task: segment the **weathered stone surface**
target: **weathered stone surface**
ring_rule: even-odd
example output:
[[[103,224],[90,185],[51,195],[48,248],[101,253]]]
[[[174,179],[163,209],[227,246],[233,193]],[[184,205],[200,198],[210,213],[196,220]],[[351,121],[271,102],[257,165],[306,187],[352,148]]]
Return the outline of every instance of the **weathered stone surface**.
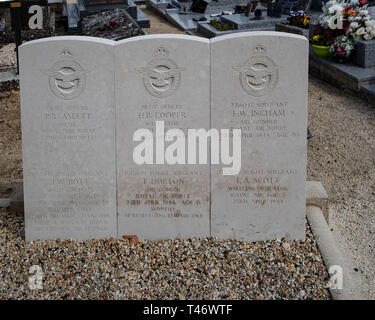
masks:
[[[363,68],[352,63],[341,63],[333,61],[329,59],[323,59],[316,56],[313,51],[311,46],[309,57],[309,72],[315,76],[334,85],[342,88],[345,90],[349,90],[350,93],[355,94],[361,91],[369,83],[373,83],[375,80],[375,73],[374,68]],[[369,101],[371,104],[371,99]]]
[[[159,239],[204,237],[210,235],[209,218],[209,165],[171,165],[167,164],[137,165],[133,159],[133,148],[137,143],[133,143],[133,135],[136,130],[142,128],[155,132],[155,121],[164,121],[166,131],[171,128],[180,128],[186,133],[187,129],[200,128],[209,129],[209,119],[210,48],[208,39],[179,35],[155,35],[124,40],[115,45],[116,77],[116,90],[117,110],[116,114],[118,217],[118,236],[136,234],[139,238],[154,240]]]
[[[182,35],[156,35],[131,38],[117,43],[107,40],[83,37],[60,37],[27,43],[20,48],[21,73],[20,78],[23,146],[26,240],[57,238],[84,239],[134,235],[141,239],[187,238],[213,236],[251,241],[281,238],[302,239],[304,235],[306,158],[307,72],[308,43],[305,37],[273,32],[245,32],[212,40]],[[209,167],[209,160],[199,164],[201,141],[197,139],[195,164],[191,162],[188,129],[242,129],[242,169],[238,175],[222,176],[223,163]],[[137,164],[132,151],[144,141],[134,141],[134,133],[139,129],[146,129],[152,137],[152,162],[147,164]],[[164,156],[171,145],[176,144],[176,137],[167,141],[168,129],[177,129],[184,138],[185,152],[182,163],[173,165]],[[166,140],[158,152],[155,140]],[[155,126],[162,124],[164,128],[161,133],[155,133]]]
[[[375,39],[373,40],[364,41],[366,40],[360,40],[356,42],[357,47],[355,59],[357,64],[362,67],[367,68],[371,67],[375,67]]]
[[[304,37],[309,38],[309,32],[310,32],[308,28],[302,28],[297,26],[289,25],[289,23],[279,23],[275,24],[275,31],[278,31],[283,32],[296,34],[306,36]]]
[[[250,241],[280,238],[303,239],[305,234],[305,204],[307,101],[308,65],[308,41],[303,36],[271,32],[252,32],[225,36],[211,40],[211,126],[215,128],[242,128],[242,169],[238,175],[224,176],[216,165],[211,168],[211,201],[212,219],[211,224],[212,236]]]
[[[261,28],[274,27],[276,23],[278,23],[282,22],[286,20],[286,16],[281,17],[279,18],[266,16],[264,11],[263,14],[262,19],[258,20],[254,19],[255,18],[250,19],[244,15],[240,14],[230,15],[225,15],[221,16],[221,20],[223,23],[227,23],[235,26],[237,30],[248,29],[257,29]]]
[[[306,184],[306,205],[309,206],[315,206],[319,207],[322,211],[327,223],[329,223],[329,212],[328,199],[328,195],[326,191],[321,182],[317,181],[307,181]]]
[[[21,111],[22,126],[26,240],[63,238],[84,239],[117,236],[116,209],[115,119],[114,82],[113,41],[82,37],[57,37],[30,42],[20,46],[20,65]]]

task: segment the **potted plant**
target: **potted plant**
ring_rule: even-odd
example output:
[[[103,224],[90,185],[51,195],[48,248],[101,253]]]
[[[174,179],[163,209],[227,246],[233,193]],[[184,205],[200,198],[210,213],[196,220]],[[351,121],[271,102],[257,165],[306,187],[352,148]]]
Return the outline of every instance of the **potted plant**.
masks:
[[[341,35],[334,39],[329,49],[330,57],[337,61],[341,63],[348,61],[355,47],[354,42],[352,38],[345,35]]]
[[[219,31],[225,31],[234,30],[236,29],[234,25],[230,24],[222,23],[214,19],[213,19],[209,22],[209,26],[210,25]]]
[[[311,40],[313,50],[316,55],[321,58],[327,58],[329,55],[330,45],[324,45],[324,43],[321,43],[321,36],[319,35],[315,35]]]
[[[308,29],[309,28],[310,16],[306,14],[305,13],[303,10],[298,10],[300,11],[290,11],[290,16],[289,14],[288,20],[290,25],[300,27],[306,29]]]
[[[318,57],[323,58],[328,58],[328,57],[330,53],[330,48],[333,41],[342,31],[340,30],[334,30],[327,28],[322,27],[321,25],[317,25],[316,29],[315,27],[314,35],[310,40],[314,52]]]

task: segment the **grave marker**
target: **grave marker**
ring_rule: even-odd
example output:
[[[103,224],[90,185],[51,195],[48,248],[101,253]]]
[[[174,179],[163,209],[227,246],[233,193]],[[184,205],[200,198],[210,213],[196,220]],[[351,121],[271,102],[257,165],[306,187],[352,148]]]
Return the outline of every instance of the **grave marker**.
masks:
[[[117,237],[116,200],[115,125],[114,76],[113,51],[112,42],[97,38],[75,37],[59,37],[44,39],[26,43],[20,47],[20,69],[22,134],[26,240],[65,238],[81,239]]]
[[[229,35],[210,40],[184,35],[156,35],[137,37],[117,42],[97,38],[79,37],[61,37],[38,40],[21,45],[21,94],[26,240],[65,238],[82,239],[117,237],[136,235],[141,239],[156,240],[174,238],[215,237],[251,241],[281,238],[303,239],[305,235],[305,201],[308,43],[305,37],[277,32],[250,32]],[[164,157],[169,147],[177,142],[177,136],[167,142],[166,134],[169,129],[179,129],[179,137],[184,136],[185,160],[190,156],[188,129],[242,129],[242,169],[238,175],[222,175],[223,164],[210,166],[210,157],[200,165],[202,140],[196,139],[195,164],[170,164]],[[152,140],[151,164],[138,165],[134,158],[134,149],[144,142],[133,138],[138,129],[149,130]],[[154,141],[159,139],[166,142],[160,150]],[[164,125],[160,132],[154,129]]]
[[[154,133],[156,121],[164,121],[165,131],[171,128],[182,129],[186,136],[187,129],[200,128],[209,129],[209,117],[210,49],[208,40],[196,37],[177,35],[152,35],[124,40],[115,45],[116,77],[116,88],[117,110],[116,114],[118,213],[118,236],[136,234],[139,238],[155,240],[161,239],[203,237],[209,236],[209,181],[210,169],[209,165],[171,165],[167,164],[143,165],[135,164],[133,158],[133,134],[137,129],[144,128]],[[157,158],[154,145],[154,158]]]
[[[305,233],[306,132],[307,110],[308,42],[304,37],[293,35],[269,32],[240,33],[211,39],[211,126],[215,128],[242,128],[242,171],[236,176],[223,176],[217,166],[211,166],[211,226],[212,236],[250,241],[264,240],[285,237],[292,239],[304,239]]]

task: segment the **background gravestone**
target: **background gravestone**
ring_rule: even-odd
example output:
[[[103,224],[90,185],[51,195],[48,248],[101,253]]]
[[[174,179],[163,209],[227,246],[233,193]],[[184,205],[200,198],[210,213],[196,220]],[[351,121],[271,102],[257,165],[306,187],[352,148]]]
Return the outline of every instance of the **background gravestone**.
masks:
[[[308,63],[308,41],[302,36],[270,32],[251,32],[225,36],[211,40],[211,127],[216,128],[242,128],[242,170],[237,176],[223,176],[218,166],[211,166],[212,236],[216,237],[252,241],[281,238],[304,239],[305,233],[305,211],[306,149]]]
[[[178,128],[186,132],[190,128],[209,128],[209,119],[210,49],[208,39],[178,35],[155,35],[124,40],[115,45],[116,77],[116,91],[117,107],[116,116],[118,207],[118,235],[136,235],[140,238],[154,240],[158,239],[204,237],[210,236],[209,219],[209,165],[136,165],[133,160],[133,147],[139,143],[133,143],[133,134],[137,129],[144,128],[154,132],[155,121],[165,121],[165,132],[170,128]]]
[[[20,46],[20,71],[23,162],[26,240],[65,238],[81,239],[104,238],[117,235],[116,224],[115,115],[113,50],[112,42],[107,40],[81,37],[57,37],[30,42]]]

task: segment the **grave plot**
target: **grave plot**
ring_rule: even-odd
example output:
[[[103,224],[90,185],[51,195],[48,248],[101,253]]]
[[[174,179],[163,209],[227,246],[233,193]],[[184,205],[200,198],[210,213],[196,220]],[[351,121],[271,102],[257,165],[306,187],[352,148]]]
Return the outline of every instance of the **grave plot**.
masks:
[[[56,37],[27,43],[20,48],[21,111],[23,139],[23,171],[26,235],[26,240],[65,238],[80,239],[113,237],[117,236],[116,195],[115,128],[114,67],[112,41],[98,38],[72,37]]]
[[[66,8],[66,13],[68,20],[69,31],[73,31],[79,29],[79,25],[81,18],[90,15],[100,12],[113,10],[114,9],[125,9],[129,14],[136,22],[139,26],[143,28],[147,28],[150,26],[150,22],[148,18],[144,14],[140,8],[138,8],[135,2],[131,0],[122,0],[118,1],[108,0],[71,0],[63,3]],[[63,0],[58,0],[59,2],[63,2]]]
[[[282,238],[304,239],[305,234],[304,230],[305,216],[306,146],[308,62],[308,40],[301,36],[262,32],[254,32],[219,37],[211,40],[211,126],[215,128],[241,128],[242,167],[239,174],[224,176],[218,166],[211,165],[211,187],[212,235],[221,238],[234,238],[239,240],[254,241],[261,239]],[[296,48],[291,53],[290,47]]]
[[[220,97],[211,104],[210,121],[226,127],[228,118],[236,126],[240,123],[244,130],[244,170],[234,182],[231,178],[213,177],[212,184],[213,203],[218,201],[224,206],[231,206],[232,212],[230,219],[223,218],[223,208],[216,209],[217,219],[211,218],[211,235],[215,233],[224,238],[250,240],[257,232],[246,233],[248,225],[261,232],[265,238],[277,236],[280,232],[286,232],[282,239],[254,243],[210,238],[182,240],[178,239],[153,242],[141,240],[137,242],[135,236],[130,243],[127,239],[132,235],[125,235],[125,239],[97,239],[86,241],[46,241],[26,242],[22,233],[23,218],[14,216],[6,209],[0,209],[0,228],[3,235],[0,255],[2,259],[3,270],[25,270],[25,266],[42,264],[44,270],[56,270],[52,277],[46,277],[43,290],[31,291],[25,286],[12,285],[24,281],[23,272],[4,272],[4,288],[8,297],[58,298],[146,298],[201,298],[312,299],[331,299],[327,286],[329,277],[316,244],[316,238],[320,246],[321,237],[311,234],[311,229],[307,225],[305,241],[291,241],[287,239],[303,237],[300,222],[302,211],[292,221],[288,218],[282,220],[289,205],[292,213],[299,210],[301,189],[288,189],[288,183],[301,187],[299,169],[303,164],[301,154],[302,137],[306,143],[301,117],[305,106],[301,98],[304,88],[303,83],[295,83],[294,75],[304,78],[307,74],[300,67],[301,60],[296,52],[286,56],[283,45],[297,47],[299,52],[306,52],[302,45],[304,40],[300,37],[294,38],[297,42],[280,38],[290,38],[284,34],[263,34],[253,34],[247,39],[236,40],[247,35],[243,33],[210,40],[211,97]],[[134,70],[127,65],[130,61],[124,61],[120,58],[126,55],[125,47],[106,41],[84,46],[84,51],[78,42],[73,45],[81,52],[73,52],[73,60],[67,42],[62,46],[60,55],[54,59],[47,58],[50,53],[48,46],[42,47],[44,56],[30,47],[33,59],[29,59],[32,66],[27,66],[33,75],[21,79],[21,91],[28,87],[32,88],[36,77],[40,86],[44,83],[44,92],[37,91],[35,97],[22,95],[23,106],[32,108],[21,115],[28,123],[23,125],[25,142],[37,142],[32,147],[39,153],[33,160],[30,147],[25,155],[28,163],[24,172],[28,180],[26,188],[28,194],[42,195],[39,199],[44,200],[55,192],[61,192],[58,199],[69,204],[60,209],[61,202],[53,201],[45,211],[45,202],[38,202],[40,213],[34,226],[41,230],[58,230],[53,224],[69,226],[91,225],[88,230],[93,231],[97,227],[92,208],[95,202],[85,204],[84,192],[87,185],[101,195],[106,191],[93,183],[96,179],[82,179],[78,176],[64,175],[63,179],[54,176],[56,188],[48,184],[50,177],[47,173],[42,179],[46,178],[47,188],[40,182],[41,177],[28,169],[30,164],[42,167],[45,171],[62,165],[60,161],[71,157],[72,149],[77,156],[70,164],[69,170],[100,170],[100,166],[111,167],[113,163],[103,163],[100,156],[105,152],[107,158],[111,158],[111,150],[106,149],[114,137],[109,135],[107,140],[102,139],[103,118],[99,118],[101,126],[89,147],[80,145],[87,153],[90,162],[79,161],[81,148],[70,148],[61,158],[55,155],[53,164],[49,162],[49,151],[53,151],[53,142],[50,150],[43,141],[37,139],[39,133],[47,128],[58,133],[61,123],[71,123],[71,127],[80,131],[98,123],[90,116],[76,112],[88,97],[84,95],[83,87],[90,89],[90,110],[96,111],[97,104],[110,116],[111,111],[105,107],[108,103],[118,107],[116,89],[113,98],[103,93],[118,87],[122,95],[139,95],[139,90],[129,90],[138,86],[149,93],[157,101],[174,99],[187,83],[196,83],[206,70],[204,66],[198,64],[201,73],[195,71],[188,75],[189,59],[181,60],[178,46],[187,51],[183,43],[173,46],[179,38],[172,38],[170,43],[162,37],[147,38],[141,41],[154,40],[158,50],[152,51],[146,44],[147,51],[139,53],[143,58]],[[313,167],[314,173],[308,175],[314,179],[317,172],[322,177],[331,175],[330,192],[337,192],[334,197],[346,203],[353,194],[353,181],[350,175],[354,167],[347,163],[361,164],[355,171],[363,175],[361,180],[353,179],[364,187],[371,177],[369,144],[367,135],[371,133],[371,114],[363,109],[360,102],[338,91],[333,94],[338,103],[332,109],[332,95],[322,95],[330,87],[318,82],[324,90],[316,90],[316,79],[308,92],[313,99],[312,108],[319,106],[316,117],[311,117],[317,133],[323,127],[325,134],[346,126],[347,136],[338,143],[339,135],[315,134],[313,152],[309,170]],[[18,122],[9,120],[9,104],[14,104],[13,112],[18,109],[17,92],[13,92],[10,99],[5,99],[4,118],[7,123],[1,125],[4,134],[10,137],[10,125]],[[267,214],[253,221],[262,209],[251,205],[276,205],[279,210],[272,206],[268,209],[281,215],[270,218]],[[358,223],[361,229],[351,229],[348,224],[348,232],[362,232],[364,240],[360,240],[366,247],[371,239],[366,225]],[[127,122],[135,122],[134,115],[121,109],[120,130],[126,131]],[[261,153],[248,154],[249,146],[256,147],[262,139],[265,144],[266,162]],[[371,208],[371,190],[367,189],[369,202],[364,199],[366,189],[362,189],[358,204]],[[81,201],[83,214],[70,210],[73,196]],[[277,117],[265,126],[249,126],[254,117],[266,123],[268,116]],[[107,57],[108,52],[113,58],[112,77],[103,71],[101,59],[108,69],[110,62]],[[48,103],[57,98],[64,100],[56,105],[56,111],[46,113],[44,109],[48,110]],[[9,149],[6,143],[1,143],[3,163],[8,160]],[[223,64],[211,57],[228,57],[228,47],[237,48]],[[76,140],[74,130],[59,131],[70,140]],[[199,50],[198,46],[190,43],[188,48],[202,56],[206,49]],[[292,96],[287,103],[270,103],[267,99],[283,99]],[[186,286],[179,287],[175,281],[166,281],[172,275],[178,275],[177,283],[186,282]],[[276,166],[266,172],[275,176],[257,176],[271,164]],[[133,53],[137,50],[137,38],[124,41],[132,45]],[[106,210],[110,207],[102,207],[100,218],[105,225]],[[88,284],[78,291],[68,291],[72,286],[79,287],[83,281]],[[144,125],[143,118],[156,115],[151,112],[140,114],[142,121],[136,122]],[[281,163],[296,167],[286,171],[277,167]],[[137,104],[140,100],[124,101],[120,98],[122,105]],[[117,161],[117,144],[121,149],[122,141],[116,140],[114,155]],[[61,141],[57,144],[60,151],[69,145]],[[228,195],[228,184],[239,190]],[[47,68],[47,75],[39,62],[43,57]],[[96,81],[106,83],[106,87],[91,86]],[[157,179],[159,183],[180,182],[176,180]],[[96,69],[86,65],[91,59],[95,60]],[[101,179],[100,184],[114,183],[105,177]],[[227,106],[234,96],[241,101]],[[299,136],[288,137],[289,132],[304,133]],[[249,283],[263,283],[249,290]],[[357,117],[348,112],[347,108],[357,111]],[[120,81],[116,82],[116,72],[122,73]],[[149,263],[155,256],[159,257],[151,267]],[[108,270],[104,275],[98,275],[97,270]],[[106,289],[100,291],[94,290],[95,286],[101,286]],[[347,194],[339,188],[347,184]],[[80,215],[88,220],[76,222]],[[212,109],[221,112],[223,116],[212,113]],[[325,119],[330,119],[328,123],[321,120],[322,111]],[[246,201],[251,203],[248,207],[240,206]],[[192,53],[192,58],[197,65],[197,57]],[[273,271],[265,276],[264,269]],[[65,108],[75,110],[75,112],[65,112]],[[146,221],[153,226],[158,221]],[[276,286],[270,279],[278,279]],[[55,140],[64,140],[57,134]],[[22,180],[22,171],[16,173]],[[157,45],[164,40],[162,49]],[[140,225],[141,229],[148,231],[147,227]],[[120,57],[115,54],[117,45]],[[194,89],[205,91],[208,87]],[[47,139],[54,139],[52,132]],[[97,142],[104,146],[97,149]],[[160,271],[154,276],[155,267]],[[147,206],[152,202],[146,201],[143,205]],[[296,154],[291,160],[289,153]],[[94,39],[80,39],[89,42]],[[202,41],[202,48],[208,43]],[[337,191],[337,177],[340,183]],[[290,87],[297,88],[292,93]],[[54,212],[47,217],[46,212]],[[305,278],[300,282],[300,274]],[[115,284],[109,288],[108,282]],[[255,186],[258,192],[252,193]],[[345,270],[345,283],[348,284]],[[29,221],[25,227],[32,226]],[[190,80],[192,73],[195,81]],[[332,174],[335,167],[338,172]],[[323,98],[325,105],[320,105]],[[114,122],[109,122],[112,129]],[[30,185],[35,189],[30,192]],[[289,66],[293,59],[293,67]],[[241,200],[233,203],[233,199]],[[60,121],[62,114],[65,119]],[[358,137],[351,141],[352,136]],[[129,83],[135,85],[130,88]],[[25,199],[30,202],[26,194]],[[141,277],[143,282],[139,285]]]
[[[359,31],[364,33],[361,35],[355,35],[355,31],[348,33],[350,24],[345,9],[341,14],[343,17],[343,27],[332,29],[321,21],[323,12],[319,1],[313,1],[310,12],[296,12],[287,19],[283,20],[275,25],[275,31],[291,33],[303,35],[310,40],[309,67],[310,73],[322,79],[335,85],[350,91],[366,100],[370,103],[375,103],[375,38],[371,35],[372,26],[366,26],[363,21],[367,20],[375,25],[371,20],[375,19],[375,6],[370,6],[363,4],[362,12],[363,16],[359,16],[355,7],[351,19],[360,19],[356,23]],[[330,52],[332,43],[339,43],[343,38],[339,38],[344,35],[348,45],[342,45],[341,48],[352,48],[344,50],[343,56]],[[319,56],[313,49],[316,44],[325,50],[325,54]],[[319,37],[326,38],[326,43],[319,43]],[[303,24],[304,17],[308,17],[308,22]],[[318,28],[319,22],[323,23],[323,28]],[[314,40],[315,35],[318,39]],[[323,37],[323,33],[327,34]]]
[[[164,161],[164,147],[161,154],[155,149],[156,164],[138,165],[134,162],[132,149],[134,148],[133,135],[136,130],[142,128],[150,130],[157,140],[164,137],[164,131],[155,130],[156,121],[163,121],[165,130],[177,128],[185,135],[189,129],[209,129],[210,91],[210,45],[207,39],[182,35],[158,35],[120,41],[115,48],[115,61],[119,67],[116,73],[117,168],[118,212],[118,235],[136,234],[139,238],[155,240],[173,238],[205,237],[210,235],[210,165],[171,165]],[[187,50],[190,54],[186,55]]]
[[[210,38],[222,35],[247,31],[263,31],[274,30],[274,25],[285,20],[290,11],[297,3],[294,1],[281,0],[278,4],[269,3],[267,7],[264,6],[258,3],[253,7],[249,4],[246,6],[236,6],[234,9],[232,14],[222,14],[215,17],[211,15],[210,19],[207,21],[198,21],[198,33]]]
[[[123,39],[145,34],[143,30],[129,14],[125,10],[117,9],[106,11],[93,15],[87,16],[82,19],[82,35],[96,37],[104,38],[117,41]]]
[[[310,24],[310,39],[311,44],[309,64],[310,72],[318,77],[339,87],[350,91],[364,98],[370,103],[375,104],[375,6],[368,6],[366,2],[357,4],[354,10],[353,16],[348,15],[347,8],[351,9],[347,3],[340,13],[342,16],[342,25],[337,27],[331,27],[329,23],[327,26],[324,19],[331,19],[330,13],[325,13],[316,21]],[[349,22],[353,19],[357,19],[355,23]],[[321,54],[318,48],[323,48]],[[324,42],[324,34],[327,40]]]
[[[200,0],[194,1],[162,0],[147,0],[147,6],[155,10],[165,17],[168,21],[185,31],[196,32],[209,38],[234,32],[249,31],[273,30],[275,24],[282,21],[296,3],[295,1],[282,0],[277,6],[271,5],[267,7],[258,3],[251,3],[247,0],[238,0],[234,1],[224,0],[210,1]]]
[[[235,42],[245,33],[209,41],[210,50],[217,59],[228,56],[229,47],[240,49],[222,63],[210,57],[210,81],[212,101],[209,121],[225,128],[227,119],[244,130],[244,163],[238,179],[222,176],[213,165],[209,180],[212,193],[210,216],[210,234],[227,240],[213,238],[151,241],[137,240],[127,228],[128,220],[123,224],[125,236],[122,240],[116,224],[115,233],[119,239],[97,239],[85,241],[24,241],[24,217],[15,217],[12,208],[0,210],[1,256],[3,277],[3,297],[18,298],[128,298],[203,299],[208,298],[239,299],[331,299],[327,286],[329,277],[316,242],[321,246],[321,238],[307,226],[304,238],[298,209],[303,188],[299,174],[302,139],[296,136],[287,138],[289,132],[301,132],[303,106],[293,115],[304,84],[293,82],[293,75],[281,80],[291,69],[303,79],[304,73],[299,66],[300,61],[294,52],[281,63],[278,56],[286,56],[283,45],[264,36]],[[196,79],[202,76],[196,69],[188,73],[191,60],[181,61],[188,51],[200,71],[206,71],[200,60],[206,42],[185,44],[177,37],[169,40],[153,38],[157,44],[164,40],[162,50],[149,47],[135,68],[129,68],[125,48],[119,48],[120,58],[115,55],[115,45],[110,42],[82,46],[77,42],[72,46],[80,50],[71,56],[65,45],[56,59],[49,59],[49,47],[39,56],[35,49],[30,64],[35,64],[35,68],[27,66],[32,72],[22,90],[35,80],[48,87],[45,91],[21,98],[38,108],[24,112],[29,123],[23,124],[25,141],[36,143],[26,153],[25,179],[27,195],[36,195],[37,202],[26,205],[26,210],[33,208],[37,213],[26,223],[26,236],[32,232],[35,238],[56,236],[44,232],[66,231],[61,237],[76,237],[80,228],[79,239],[107,236],[98,232],[104,225],[113,224],[107,213],[113,210],[111,206],[95,207],[106,191],[113,197],[113,188],[108,188],[119,175],[103,175],[97,180],[91,170],[113,167],[112,155],[126,167],[128,154],[118,159],[124,141],[116,141],[113,154],[112,135],[103,133],[107,127],[113,128],[112,103],[117,109],[116,88],[113,96],[104,93],[118,87],[122,96],[119,100],[123,106],[135,105],[152,94],[154,109],[134,115],[125,108],[119,112],[120,134],[129,135],[125,126],[152,124],[158,110],[158,102],[165,100],[164,108],[171,108],[173,99],[178,98],[187,83],[202,84],[194,92],[206,91],[208,86]],[[309,140],[309,156],[308,179],[322,180],[339,214],[333,229],[350,239],[359,272],[365,275],[373,297],[374,288],[368,278],[373,279],[373,256],[370,245],[373,222],[371,218],[371,160],[372,108],[361,101],[312,77],[309,89],[309,124],[315,139]],[[184,236],[185,229],[177,218],[193,209],[187,200],[181,209],[176,201],[168,201],[168,191],[173,192],[174,200],[196,188],[190,180],[183,193],[166,187],[157,195],[151,187],[144,193],[119,195],[128,201],[123,207],[125,214],[135,207],[144,211],[157,209],[155,200],[163,200],[164,210],[174,210],[176,223],[165,229],[157,219],[138,225],[140,237],[154,239]],[[18,92],[13,90],[8,98],[2,99],[3,117],[0,125],[3,135],[1,144],[2,176],[22,182],[19,109]],[[27,288],[24,272],[9,272],[9,270],[27,270],[27,266],[42,264],[45,275],[43,290],[32,291]],[[154,173],[164,175],[148,182],[164,185],[181,183],[178,179],[165,179],[168,168]],[[268,98],[276,100],[290,94],[290,86],[297,88],[288,103],[269,103]],[[120,82],[103,70],[103,64],[121,75]],[[133,175],[130,169],[130,179],[117,179],[123,184],[140,181],[139,176]],[[261,235],[266,239],[285,235],[282,239],[249,243]],[[187,225],[188,234],[200,233],[190,219]],[[248,153],[250,147],[258,148],[260,143],[266,143],[261,152]],[[180,124],[196,120],[194,116],[175,120]],[[132,39],[132,51],[137,53],[139,39]],[[134,91],[139,96],[129,101],[122,99]],[[362,80],[368,76],[364,68],[357,67]],[[38,138],[40,132],[47,133],[44,139],[56,142],[47,143]],[[87,105],[94,113],[76,112]],[[249,125],[254,117],[266,125]],[[103,121],[99,110],[106,111],[109,121]],[[96,68],[88,68],[86,63],[94,58]],[[91,100],[80,90],[84,87],[90,90]],[[304,51],[299,44],[289,43],[289,47]],[[48,110],[48,103],[63,100],[52,107],[56,110]],[[142,212],[131,217],[147,219],[147,215]],[[61,167],[66,169],[66,158],[71,160],[69,169],[57,171]],[[73,143],[77,136],[88,144]],[[111,66],[107,54],[117,57]],[[243,100],[228,106],[233,97]],[[199,122],[206,117],[201,106]],[[286,215],[289,207],[293,215],[293,221]],[[55,149],[65,150],[49,158]],[[363,64],[373,56],[364,54]],[[293,169],[283,170],[285,161]],[[48,67],[40,68],[42,57]],[[172,46],[177,41],[183,52]],[[196,109],[188,104],[184,112]],[[163,112],[163,116],[171,117],[173,112]],[[231,209],[230,219],[223,207]],[[115,201],[119,190],[115,181]],[[93,289],[98,286],[105,288],[99,292]],[[294,65],[282,64],[293,59]],[[95,195],[91,200],[86,197],[88,193]],[[288,241],[302,237],[305,241]],[[98,87],[96,80],[107,85]],[[101,276],[96,270],[107,270]],[[87,175],[71,175],[80,171]],[[146,171],[142,183],[149,178]],[[148,263],[157,256],[153,266]],[[260,284],[250,289],[248,284]],[[140,88],[146,93],[139,97]],[[214,107],[221,115],[212,113]],[[345,270],[345,288],[348,283]],[[343,69],[349,66],[336,64]],[[316,61],[322,66],[326,61]],[[72,286],[81,290],[71,290]]]
[[[205,1],[201,0],[195,1],[161,0],[147,0],[145,5],[155,10],[165,17],[168,21],[186,31],[197,31],[199,21],[210,21],[210,16],[219,14],[223,12],[233,12],[235,6],[246,6],[248,0],[232,0]]]
[[[116,42],[96,38],[74,37],[59,37],[27,43],[21,46],[21,95],[26,233],[26,240],[62,238],[84,239],[135,235],[142,239],[157,240],[175,238],[217,237],[251,241],[281,238],[302,239],[304,235],[305,199],[307,91],[307,41],[304,37],[270,32],[251,32],[221,37],[217,41],[182,35],[154,35],[132,38]],[[230,155],[229,136],[234,128],[242,131],[242,139]],[[189,137],[190,133],[199,129],[204,133]],[[299,49],[286,55],[291,46]]]

